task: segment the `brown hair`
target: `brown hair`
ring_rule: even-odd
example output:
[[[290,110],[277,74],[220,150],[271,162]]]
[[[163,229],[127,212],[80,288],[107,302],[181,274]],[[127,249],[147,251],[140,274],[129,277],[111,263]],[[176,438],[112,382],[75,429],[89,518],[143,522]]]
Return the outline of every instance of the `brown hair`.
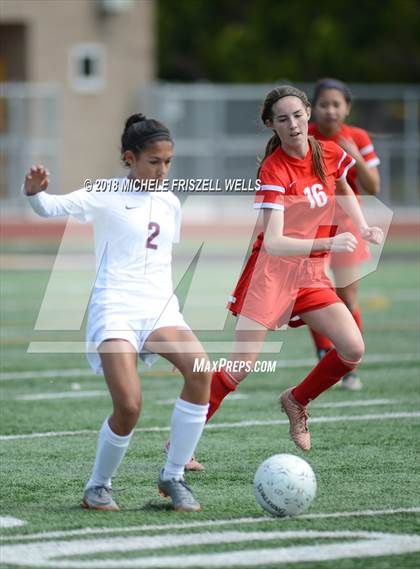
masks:
[[[294,96],[300,99],[303,104],[306,108],[310,107],[310,103],[308,98],[304,92],[290,85],[284,85],[276,88],[268,93],[263,103],[261,111],[261,119],[265,126],[267,121],[272,120],[273,110],[273,105],[282,98],[289,96]],[[312,155],[313,167],[316,174],[325,184],[326,182],[325,167],[322,148],[319,142],[312,136],[308,136],[308,140],[312,151]],[[260,166],[258,172],[259,175],[264,160],[276,150],[282,144],[276,132],[273,135],[269,140],[266,146],[264,156],[260,162]]]

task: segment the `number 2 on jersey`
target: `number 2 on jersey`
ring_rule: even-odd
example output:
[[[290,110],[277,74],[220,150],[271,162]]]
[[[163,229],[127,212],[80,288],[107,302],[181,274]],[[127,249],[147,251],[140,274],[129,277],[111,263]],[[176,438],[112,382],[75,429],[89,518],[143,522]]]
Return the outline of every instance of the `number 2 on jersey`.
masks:
[[[310,187],[306,187],[303,191],[304,194],[308,199],[310,203],[310,209],[317,207],[315,206],[321,207],[325,206],[328,202],[328,198],[326,194],[323,190],[323,186],[320,184],[314,184]]]
[[[157,250],[158,246],[155,242],[154,244],[153,241],[160,233],[160,226],[158,223],[154,222],[150,222],[148,226],[148,230],[151,231],[151,232],[146,242],[146,248]]]

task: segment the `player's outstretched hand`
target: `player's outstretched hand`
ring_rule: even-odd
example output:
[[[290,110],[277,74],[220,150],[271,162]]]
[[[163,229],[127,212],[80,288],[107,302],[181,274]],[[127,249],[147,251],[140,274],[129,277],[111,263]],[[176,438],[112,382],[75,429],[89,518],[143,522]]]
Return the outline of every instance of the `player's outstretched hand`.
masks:
[[[333,237],[332,242],[331,251],[336,253],[345,252],[353,252],[356,248],[357,244],[357,240],[353,234],[349,232],[345,232],[337,235]]]
[[[374,226],[372,227],[368,227],[364,230],[361,233],[363,239],[371,243],[376,244],[378,245],[382,243],[384,238],[383,232],[381,228]]]
[[[47,189],[49,182],[49,171],[45,169],[42,165],[37,165],[31,167],[28,173],[26,174],[24,184],[24,190],[27,195],[34,195],[38,193]]]

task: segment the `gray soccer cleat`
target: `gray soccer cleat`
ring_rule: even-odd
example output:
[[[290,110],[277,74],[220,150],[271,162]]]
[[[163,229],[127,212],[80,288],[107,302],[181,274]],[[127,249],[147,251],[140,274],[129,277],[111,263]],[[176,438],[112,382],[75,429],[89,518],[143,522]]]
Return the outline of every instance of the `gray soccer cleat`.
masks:
[[[158,485],[158,490],[160,495],[164,497],[170,497],[172,501],[174,510],[180,512],[196,512],[201,510],[200,504],[194,499],[191,488],[187,484],[184,479],[176,480],[177,479],[163,480],[162,476],[164,471],[163,467],[159,474]]]
[[[352,372],[347,373],[342,379],[340,383],[341,388],[346,390],[353,391],[360,391],[363,387],[362,383],[360,379],[354,371],[350,371]]]
[[[113,499],[111,494],[112,492],[112,488],[105,486],[93,486],[86,489],[84,494],[83,499],[81,506],[87,509],[91,509],[113,511],[120,511],[119,507]]]

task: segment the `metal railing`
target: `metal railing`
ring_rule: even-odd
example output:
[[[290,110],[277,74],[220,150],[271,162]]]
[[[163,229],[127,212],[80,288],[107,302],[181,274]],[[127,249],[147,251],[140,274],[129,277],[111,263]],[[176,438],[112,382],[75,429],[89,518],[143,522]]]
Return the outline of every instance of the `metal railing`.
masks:
[[[256,158],[263,153],[269,133],[259,122],[259,109],[266,94],[274,85],[232,85],[157,83],[141,91],[139,98],[139,108],[161,120],[170,128],[176,145],[176,152],[172,170],[172,178],[256,178]],[[414,206],[419,204],[419,192],[420,188],[419,171],[420,146],[419,141],[419,109],[420,87],[415,85],[367,85],[355,84],[350,86],[355,99],[350,122],[365,129],[370,133],[381,162],[381,200],[392,206]],[[311,95],[314,85],[305,83],[295,85]]]
[[[142,89],[137,96],[139,110],[159,119],[170,128],[176,144],[176,153],[171,174],[173,178],[230,178],[255,179],[258,156],[262,155],[269,132],[260,125],[258,114],[262,100],[273,85],[233,85],[156,83]],[[415,85],[366,85],[350,84],[355,100],[350,122],[364,128],[370,133],[381,161],[381,200],[391,206],[419,206],[420,178],[419,107],[420,87]],[[17,206],[21,203],[18,190],[23,174],[31,162],[46,162],[54,178],[58,178],[61,156],[61,95],[59,86],[55,84],[5,83],[0,85],[0,197],[3,203]],[[297,84],[308,93],[312,94],[313,84]]]
[[[0,197],[5,204],[17,206],[22,202],[19,190],[25,171],[31,163],[46,163],[52,175],[58,178],[61,139],[59,134],[61,121],[60,112],[60,91],[58,85],[52,84],[11,83],[0,83]]]

